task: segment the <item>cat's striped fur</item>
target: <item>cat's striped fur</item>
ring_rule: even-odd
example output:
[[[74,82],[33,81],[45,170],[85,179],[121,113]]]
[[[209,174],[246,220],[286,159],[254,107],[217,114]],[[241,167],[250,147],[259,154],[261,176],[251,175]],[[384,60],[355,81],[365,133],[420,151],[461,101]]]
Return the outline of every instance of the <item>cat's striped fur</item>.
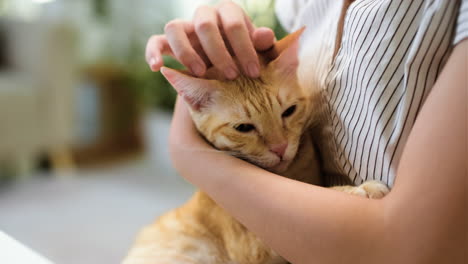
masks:
[[[233,81],[221,80],[215,69],[210,72],[207,79],[200,79],[169,69],[164,69],[163,73],[184,98],[190,107],[193,120],[201,134],[215,147],[232,155],[239,157],[280,175],[312,184],[321,185],[320,168],[310,132],[313,125],[314,112],[321,108],[316,104],[319,94],[299,85],[296,72],[298,64],[297,53],[297,38],[299,34],[295,34],[286,41],[280,42],[277,47],[284,47],[279,57],[269,63],[266,58],[259,79],[252,79],[242,76]],[[286,262],[252,233],[233,218],[204,193],[199,191],[185,205],[162,216],[153,224],[143,229],[123,264],[177,264],[181,263],[214,264],[228,263],[249,264],[269,264]],[[370,182],[358,187],[349,186],[333,187],[338,190],[374,198],[382,197],[387,191],[386,187],[374,182]],[[273,152],[272,147],[280,144],[287,144],[281,156]],[[251,124],[255,129],[245,132],[235,130],[241,124]],[[294,110],[289,116],[284,113],[293,106]]]

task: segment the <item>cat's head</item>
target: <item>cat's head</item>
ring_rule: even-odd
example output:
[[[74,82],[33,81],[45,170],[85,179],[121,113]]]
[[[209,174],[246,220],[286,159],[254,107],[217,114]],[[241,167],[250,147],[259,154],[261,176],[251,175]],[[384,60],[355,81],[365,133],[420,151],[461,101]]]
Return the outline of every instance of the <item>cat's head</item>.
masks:
[[[229,153],[271,171],[279,173],[284,171],[295,157],[300,143],[301,137],[309,122],[310,104],[309,95],[299,86],[297,78],[298,56],[298,42],[296,37],[281,53],[277,58],[268,63],[264,63],[260,72],[260,78],[254,79],[242,76],[234,80],[220,80],[219,74],[213,69],[208,73],[206,78],[197,78],[181,72],[166,68],[162,68],[162,73],[175,88],[188,105],[194,122],[201,134],[218,149]]]

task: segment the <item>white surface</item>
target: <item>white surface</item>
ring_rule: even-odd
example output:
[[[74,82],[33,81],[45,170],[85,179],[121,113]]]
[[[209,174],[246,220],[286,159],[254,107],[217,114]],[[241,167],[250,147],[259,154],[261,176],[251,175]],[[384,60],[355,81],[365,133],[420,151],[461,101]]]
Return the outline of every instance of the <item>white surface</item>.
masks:
[[[145,125],[149,152],[145,159],[128,162],[110,167],[81,170],[72,175],[61,177],[52,177],[48,175],[33,175],[28,179],[0,189],[0,229],[24,243],[57,264],[108,264],[120,263],[134,241],[138,231],[144,226],[153,222],[157,216],[184,203],[191,195],[195,188],[179,177],[170,164],[167,142],[170,118],[167,114],[153,113],[147,116]],[[0,264],[11,264],[3,262],[0,258]]]
[[[0,190],[0,229],[14,237],[57,264],[109,264],[120,263],[134,241],[138,232],[143,227],[150,224],[161,214],[184,203],[193,193],[194,188],[170,170],[153,160],[141,160],[108,168],[80,171],[73,175],[61,177],[53,177],[46,175],[35,175],[24,181]],[[3,262],[0,258],[0,264],[11,264]]]
[[[47,260],[35,252],[23,245],[6,234],[0,230],[0,257],[1,263],[6,264],[53,264],[48,260]]]

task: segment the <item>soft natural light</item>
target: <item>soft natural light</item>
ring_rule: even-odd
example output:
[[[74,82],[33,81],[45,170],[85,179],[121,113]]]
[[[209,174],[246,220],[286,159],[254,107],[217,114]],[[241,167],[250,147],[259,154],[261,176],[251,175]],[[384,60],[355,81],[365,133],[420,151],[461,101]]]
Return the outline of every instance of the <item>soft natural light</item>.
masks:
[[[56,0],[32,0],[33,2],[41,4],[43,3],[47,3],[55,1]]]

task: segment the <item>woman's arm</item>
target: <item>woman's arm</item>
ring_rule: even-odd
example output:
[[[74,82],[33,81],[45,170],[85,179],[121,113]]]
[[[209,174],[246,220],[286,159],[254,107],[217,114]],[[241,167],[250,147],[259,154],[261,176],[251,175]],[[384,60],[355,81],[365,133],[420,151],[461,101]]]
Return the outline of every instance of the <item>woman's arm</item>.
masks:
[[[235,79],[241,71],[248,76],[255,78],[259,76],[259,61],[255,51],[264,51],[272,47],[274,43],[274,34],[272,30],[264,27],[256,28],[240,6],[229,0],[224,0],[214,7],[205,5],[198,7],[194,15],[193,21],[183,21],[179,19],[172,20],[165,25],[165,35],[154,35],[148,40],[145,57],[148,64],[153,71],[159,71],[163,64],[163,55],[169,55],[176,58],[196,76],[203,76],[209,66],[213,66],[222,72],[229,79]],[[240,65],[236,64],[232,58],[233,53],[237,58]]]
[[[467,126],[467,39],[455,48],[419,115],[405,148],[392,192],[382,200],[370,200],[295,181],[272,174],[245,162],[213,150],[198,136],[184,105],[178,101],[172,126],[170,142],[172,159],[176,168],[185,178],[205,191],[224,208],[284,257],[294,263],[466,263],[467,233]]]

